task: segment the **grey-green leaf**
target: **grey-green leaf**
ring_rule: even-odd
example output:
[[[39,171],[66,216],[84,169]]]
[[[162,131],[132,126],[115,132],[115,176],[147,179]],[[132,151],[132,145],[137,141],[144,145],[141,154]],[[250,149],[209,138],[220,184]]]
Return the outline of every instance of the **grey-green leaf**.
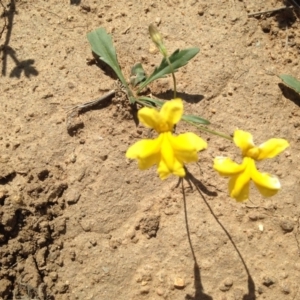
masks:
[[[193,115],[184,115],[183,114],[182,119],[188,122],[192,122],[198,124],[209,125],[210,123],[209,121],[200,117]]]
[[[179,68],[187,64],[189,60],[190,60],[200,51],[199,48],[188,48],[190,49],[180,50],[176,50],[169,58],[169,59],[174,71],[175,71]],[[147,79],[139,85],[139,91],[140,91],[150,83],[155,80],[159,78],[161,78],[168,74],[172,73],[172,69],[167,62],[167,61],[164,57],[161,63]]]
[[[300,81],[293,77],[294,76],[283,74],[282,74],[279,76],[284,83],[288,86],[294,90],[298,93],[300,93]]]
[[[141,63],[138,63],[134,65],[131,70],[131,74],[132,76],[130,81],[133,86],[135,86],[137,85],[146,79],[146,75],[142,65]]]
[[[87,34],[87,38],[91,46],[93,52],[98,55],[100,59],[110,66],[114,71],[122,83],[126,86],[127,84],[125,79],[119,66],[119,64],[117,58],[116,51],[113,44],[111,36],[108,34],[104,28],[99,28]]]
[[[149,102],[157,106],[157,107],[161,107],[164,103],[164,102],[160,100],[147,97],[139,97],[139,100],[146,102]]]

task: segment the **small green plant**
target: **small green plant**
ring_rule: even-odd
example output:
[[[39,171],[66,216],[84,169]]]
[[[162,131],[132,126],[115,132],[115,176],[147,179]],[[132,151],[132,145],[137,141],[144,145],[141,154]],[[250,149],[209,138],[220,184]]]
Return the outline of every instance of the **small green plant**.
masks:
[[[93,51],[99,58],[101,60],[110,66],[117,76],[125,89],[129,100],[131,104],[138,103],[143,106],[154,107],[161,107],[165,103],[161,100],[148,97],[141,95],[141,93],[148,85],[154,81],[164,77],[169,74],[172,74],[174,82],[174,98],[176,98],[176,84],[174,72],[185,65],[199,52],[199,48],[192,48],[181,50],[177,50],[168,57],[166,50],[161,40],[160,35],[154,26],[150,25],[149,30],[151,37],[162,52],[164,56],[159,66],[157,66],[149,76],[147,76],[141,63],[137,63],[132,67],[131,72],[132,77],[129,84],[126,80],[119,65],[115,48],[111,37],[104,28],[99,28],[87,34],[87,37]],[[193,115],[185,115],[182,119],[194,125],[208,125],[210,122],[200,117]]]
[[[141,62],[132,67],[130,84],[126,81],[118,62],[116,52],[110,36],[102,27],[88,34],[88,39],[95,54],[112,68],[125,88],[129,100],[132,105],[139,104],[143,106],[138,112],[138,120],[147,127],[153,129],[158,133],[158,137],[153,139],[143,139],[130,146],[126,153],[126,158],[137,159],[139,170],[144,170],[156,165],[159,176],[162,180],[172,174],[184,179],[190,174],[184,164],[198,161],[198,152],[207,149],[207,142],[192,132],[185,133],[175,136],[174,131],[175,126],[181,119],[205,131],[228,139],[241,149],[243,161],[240,165],[226,157],[215,157],[213,167],[219,174],[230,178],[228,186],[229,195],[240,203],[248,199],[250,182],[253,181],[261,194],[265,197],[270,197],[276,194],[281,188],[279,179],[267,173],[260,173],[256,167],[256,162],[265,159],[272,158],[284,151],[290,145],[286,140],[273,138],[258,146],[254,146],[252,134],[242,130],[235,130],[233,137],[210,130],[205,125],[209,125],[209,121],[194,115],[183,115],[183,101],[176,97],[176,84],[175,71],[187,64],[199,51],[198,47],[182,50],[177,50],[169,56],[160,34],[154,26],[150,24],[149,31],[151,38],[163,56],[162,61],[148,77],[145,72]],[[141,95],[144,89],[152,82],[168,75],[172,75],[174,87],[174,99],[165,102],[160,99],[155,99]],[[299,82],[294,78],[288,75],[280,75],[285,83],[300,92]]]

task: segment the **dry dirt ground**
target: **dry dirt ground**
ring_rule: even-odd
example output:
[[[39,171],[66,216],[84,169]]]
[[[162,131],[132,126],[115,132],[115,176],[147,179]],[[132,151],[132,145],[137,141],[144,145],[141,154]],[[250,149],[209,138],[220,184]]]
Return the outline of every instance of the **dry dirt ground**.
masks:
[[[93,0],[78,1],[56,0],[17,1],[1,0],[1,24],[0,147],[0,299],[54,300],[67,299],[106,299],[135,300],[139,299],[200,300],[300,299],[300,213],[299,162],[300,124],[300,96],[280,83],[279,74],[290,74],[299,78],[300,31],[299,10],[286,10],[255,17],[247,14],[283,6],[282,1],[240,0],[171,0],[157,1]],[[128,79],[133,63],[142,61],[148,73],[162,58],[153,47],[147,29],[150,22],[157,25],[170,52],[178,48],[199,47],[201,52],[177,74],[179,96],[185,100],[185,111],[210,119],[212,129],[231,134],[237,128],[251,131],[258,145],[272,137],[286,138],[292,146],[281,155],[260,165],[261,169],[280,176],[283,190],[271,199],[263,199],[253,188],[251,202],[237,203],[228,197],[226,179],[218,177],[212,168],[212,158],[221,154],[239,160],[239,150],[227,140],[206,134],[181,122],[177,127],[177,132],[194,131],[209,142],[208,149],[199,154],[199,165],[193,164],[188,167],[197,180],[203,196],[184,182],[184,194],[175,176],[162,181],[158,178],[155,168],[142,172],[137,169],[137,162],[125,159],[126,149],[137,140],[148,135],[148,130],[135,124],[123,94],[119,92],[101,107],[68,117],[68,110],[72,107],[99,97],[113,88],[115,80],[109,76],[109,71],[94,64],[86,33],[100,26],[112,34],[120,63]],[[166,78],[150,86],[149,92],[166,100],[172,97],[172,80]],[[188,232],[186,227],[184,197],[186,201]]]

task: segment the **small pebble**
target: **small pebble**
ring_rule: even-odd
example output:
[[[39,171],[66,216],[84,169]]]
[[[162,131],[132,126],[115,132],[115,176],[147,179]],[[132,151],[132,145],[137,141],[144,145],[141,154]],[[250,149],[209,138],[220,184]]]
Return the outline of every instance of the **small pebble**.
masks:
[[[58,276],[57,272],[51,272],[50,271],[49,276],[53,281],[56,281],[58,277]]]
[[[263,285],[267,286],[268,287],[269,287],[274,284],[275,284],[276,280],[274,278],[267,276],[266,275],[263,279]]]
[[[290,286],[284,285],[283,285],[281,289],[282,293],[285,294],[286,294],[286,295],[291,293],[291,291],[289,287]]]
[[[149,287],[144,286],[144,288],[143,286],[140,290],[140,294],[144,295],[149,293],[150,290]]]
[[[97,241],[95,240],[90,240],[90,242],[92,246],[96,246],[97,245]]]
[[[226,280],[225,278],[224,285],[230,287],[233,285],[233,280],[231,278],[227,278]]]
[[[175,277],[174,283],[174,287],[178,289],[181,289],[185,287],[185,282],[183,278],[177,277],[176,279]]]
[[[280,226],[284,232],[289,232],[293,231],[294,227],[294,225],[293,221],[291,221],[287,219],[286,220],[282,220],[280,223]]]
[[[91,11],[91,7],[88,5],[82,4],[81,7],[81,9],[87,12],[90,12]]]
[[[155,20],[156,25],[159,26],[161,22],[161,18],[157,17]]]
[[[263,20],[261,23],[261,27],[263,31],[263,32],[268,33],[270,32],[271,28],[271,24],[269,20]]]
[[[164,293],[162,289],[161,288],[157,288],[156,291],[157,295],[162,296]]]

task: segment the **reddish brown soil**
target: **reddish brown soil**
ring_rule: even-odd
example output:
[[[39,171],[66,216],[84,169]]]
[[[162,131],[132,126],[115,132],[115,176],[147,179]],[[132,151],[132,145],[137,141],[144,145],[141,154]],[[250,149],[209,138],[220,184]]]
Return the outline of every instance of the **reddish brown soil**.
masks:
[[[0,299],[57,299],[104,299],[137,300],[141,299],[200,300],[300,299],[300,247],[299,243],[300,191],[299,184],[300,96],[282,85],[278,74],[291,74],[299,79],[300,23],[295,10],[286,10],[259,17],[248,17],[249,13],[282,7],[282,1],[243,0],[198,0],[135,1],[89,0],[71,6],[70,1],[52,0],[21,1],[2,0],[0,24],[1,35],[0,140]],[[125,157],[126,149],[140,138],[147,137],[149,131],[141,125],[136,127],[123,94],[119,93],[101,107],[68,118],[68,110],[74,106],[97,98],[112,89],[115,81],[102,68],[86,63],[93,58],[85,33],[101,26],[112,34],[120,63],[127,78],[134,63],[142,61],[148,73],[162,60],[148,36],[147,28],[150,23],[156,23],[170,52],[178,48],[199,47],[201,52],[177,74],[179,96],[185,101],[185,111],[204,117],[212,122],[211,128],[229,134],[237,128],[251,131],[258,145],[272,137],[286,138],[292,146],[277,158],[258,165],[261,169],[276,175],[281,179],[282,191],[270,199],[263,199],[255,190],[251,190],[251,201],[241,204],[229,198],[226,179],[218,177],[212,168],[213,156],[224,155],[239,160],[239,150],[227,140],[200,132],[182,122],[177,125],[178,132],[194,131],[208,141],[210,147],[199,155],[199,164],[190,164],[189,169],[201,184],[203,198],[184,181],[191,246],[187,235],[182,188],[174,176],[162,182],[158,177],[155,168],[142,172],[138,170],[136,162],[129,162]],[[151,85],[149,92],[165,99],[172,98],[172,82],[169,77]]]

